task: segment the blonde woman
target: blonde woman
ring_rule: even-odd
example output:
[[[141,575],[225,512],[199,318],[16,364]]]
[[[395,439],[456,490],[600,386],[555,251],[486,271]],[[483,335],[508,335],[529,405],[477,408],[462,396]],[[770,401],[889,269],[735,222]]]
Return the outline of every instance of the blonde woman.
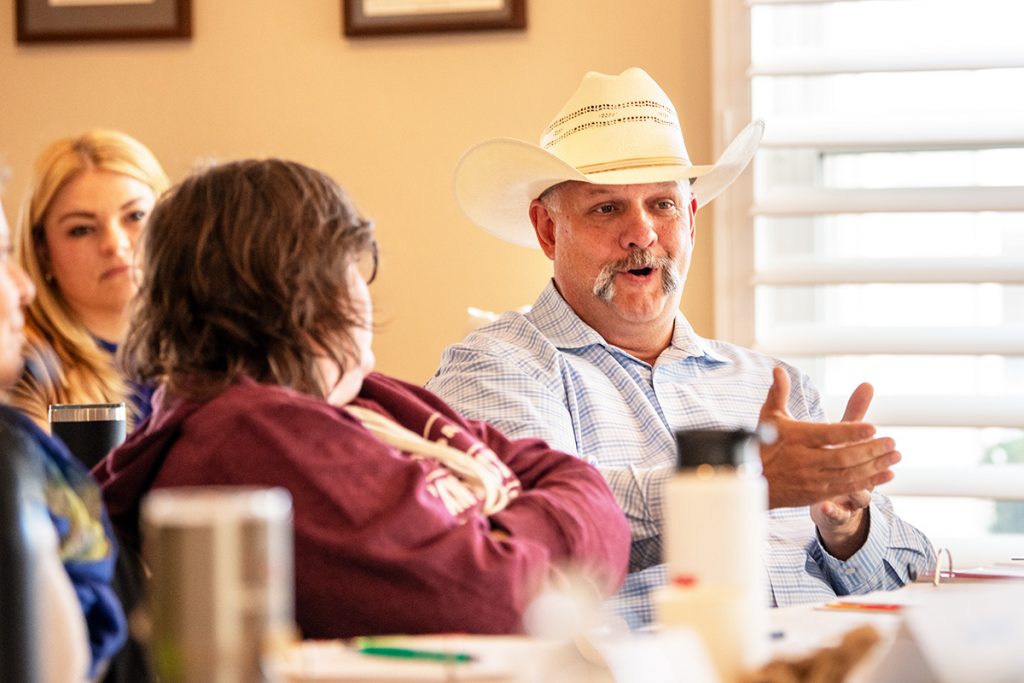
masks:
[[[135,248],[156,198],[168,187],[168,178],[156,158],[144,145],[124,133],[95,129],[82,135],[55,141],[38,157],[28,195],[21,211],[15,237],[16,256],[34,283],[37,295],[26,314],[27,364],[11,398],[14,405],[45,429],[48,404],[127,402],[133,423],[149,413],[149,391],[144,387],[127,385],[112,365],[112,357],[128,326],[128,304],[137,287]]]

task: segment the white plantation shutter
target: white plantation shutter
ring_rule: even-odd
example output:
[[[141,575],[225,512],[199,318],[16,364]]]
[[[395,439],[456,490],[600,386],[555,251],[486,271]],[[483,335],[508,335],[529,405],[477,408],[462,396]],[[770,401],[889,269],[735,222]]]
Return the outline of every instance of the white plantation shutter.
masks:
[[[1003,505],[1015,498],[1024,501],[1024,37],[1024,2],[1016,0],[713,0],[716,148],[720,151],[751,118],[764,118],[767,132],[752,171],[715,202],[716,335],[781,357],[808,371],[824,395],[828,414],[838,420],[849,392],[861,381],[872,381],[877,393],[869,418],[895,437],[905,458],[889,491],[928,498],[896,498],[898,511],[941,542],[990,541],[1000,554],[1009,542],[1024,556],[1024,535],[996,538],[993,533],[1024,534],[1024,516]]]

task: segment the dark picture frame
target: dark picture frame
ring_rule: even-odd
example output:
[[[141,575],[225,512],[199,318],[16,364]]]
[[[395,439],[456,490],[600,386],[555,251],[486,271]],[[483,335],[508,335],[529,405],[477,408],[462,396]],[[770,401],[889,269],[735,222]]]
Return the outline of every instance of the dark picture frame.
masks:
[[[84,41],[170,39],[189,39],[192,34],[191,10],[192,0],[16,0],[16,38],[18,43]]]
[[[420,4],[420,10],[391,10],[386,7],[386,0],[342,0],[344,34],[349,37],[395,34],[511,29],[526,29],[526,0],[449,0],[449,8],[441,9],[438,0],[405,0],[404,5],[408,7]]]

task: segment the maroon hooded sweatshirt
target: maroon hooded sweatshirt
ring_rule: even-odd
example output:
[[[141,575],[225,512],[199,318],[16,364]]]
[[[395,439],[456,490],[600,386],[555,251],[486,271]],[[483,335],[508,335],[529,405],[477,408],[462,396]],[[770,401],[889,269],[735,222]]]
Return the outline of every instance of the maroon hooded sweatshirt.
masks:
[[[354,404],[368,408],[433,441],[442,441],[471,455],[486,447],[508,468],[502,486],[514,497],[506,509],[486,517],[480,503],[455,505],[438,483],[452,474],[434,460],[414,457],[380,441],[350,414],[315,397],[243,378],[207,402],[175,400],[158,391],[153,415],[94,469],[112,520],[126,543],[139,548],[139,503],[151,488],[206,485],[279,486],[289,490],[293,500],[297,623],[306,638],[348,637],[361,634],[441,632],[510,633],[521,632],[523,612],[553,566],[585,571],[609,594],[620,586],[626,573],[631,538],[626,520],[599,472],[578,458],[550,449],[542,440],[530,439],[511,441],[485,423],[465,420],[427,390],[375,373],[368,376]],[[496,540],[493,529],[508,532],[508,539]]]

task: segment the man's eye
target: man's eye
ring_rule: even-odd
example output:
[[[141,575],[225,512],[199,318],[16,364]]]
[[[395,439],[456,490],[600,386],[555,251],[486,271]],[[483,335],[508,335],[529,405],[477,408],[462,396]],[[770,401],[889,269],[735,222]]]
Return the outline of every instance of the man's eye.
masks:
[[[673,210],[676,206],[675,202],[668,200],[662,200],[657,203],[657,208],[664,210]]]
[[[604,215],[613,213],[615,210],[615,206],[612,204],[603,204],[596,207],[595,210],[596,213]]]

